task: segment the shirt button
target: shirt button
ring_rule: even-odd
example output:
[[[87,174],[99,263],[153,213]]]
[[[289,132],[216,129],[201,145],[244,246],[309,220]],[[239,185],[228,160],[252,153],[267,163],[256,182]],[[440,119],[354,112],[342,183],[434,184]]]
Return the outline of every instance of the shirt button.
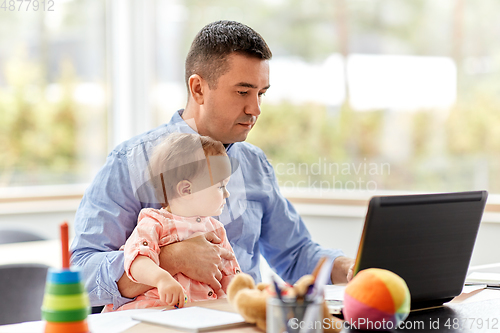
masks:
[[[208,294],[209,298],[210,297],[213,295],[213,291],[209,291]]]
[[[196,220],[197,222],[201,222],[201,218],[198,217]]]
[[[144,245],[142,246],[148,246],[148,242],[146,241],[145,240],[142,244]]]

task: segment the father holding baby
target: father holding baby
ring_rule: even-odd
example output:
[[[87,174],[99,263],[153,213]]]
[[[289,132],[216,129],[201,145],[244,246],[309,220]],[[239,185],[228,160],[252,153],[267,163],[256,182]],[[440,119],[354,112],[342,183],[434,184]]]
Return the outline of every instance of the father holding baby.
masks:
[[[72,263],[81,267],[92,306],[111,304],[117,308],[150,289],[150,286],[132,282],[125,272],[123,251],[119,251],[136,226],[139,213],[144,207],[160,208],[161,204],[141,199],[139,195],[147,181],[147,172],[149,157],[154,148],[173,132],[194,133],[210,137],[223,143],[230,158],[239,162],[227,186],[231,194],[221,215],[217,218],[225,227],[228,238],[242,271],[253,276],[256,281],[260,281],[259,261],[261,253],[271,266],[285,281],[293,283],[303,275],[311,273],[321,257],[328,256],[335,259],[331,275],[332,283],[344,283],[352,277],[353,259],[345,257],[340,250],[326,249],[313,242],[301,218],[290,203],[281,195],[272,166],[260,149],[244,141],[259,117],[261,99],[269,87],[269,60],[273,54],[259,33],[242,24],[230,21],[219,21],[207,25],[196,35],[186,60],[185,77],[189,95],[186,108],[175,113],[169,123],[133,138],[117,146],[109,155],[105,164],[86,191],[76,215]],[[204,282],[216,290],[220,288],[222,260],[233,260],[233,254],[217,245],[221,240],[212,232],[162,247],[160,254],[160,266],[172,275],[180,272],[194,280]]]

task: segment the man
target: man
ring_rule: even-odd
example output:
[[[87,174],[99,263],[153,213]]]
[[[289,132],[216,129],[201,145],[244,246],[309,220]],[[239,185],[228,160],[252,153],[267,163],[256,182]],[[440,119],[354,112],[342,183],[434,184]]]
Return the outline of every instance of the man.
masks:
[[[186,80],[189,96],[186,108],[175,113],[169,123],[122,143],[111,152],[105,164],[87,190],[76,215],[72,262],[81,267],[92,305],[112,304],[116,308],[152,287],[133,283],[124,273],[123,254],[119,249],[136,226],[138,213],[144,207],[159,208],[159,204],[146,203],[137,194],[147,180],[146,174],[149,152],[169,134],[175,131],[209,136],[225,144],[228,156],[239,162],[239,166],[232,176],[228,188],[231,193],[220,220],[225,226],[228,238],[243,271],[260,280],[259,261],[261,253],[281,277],[292,283],[305,274],[309,274],[322,256],[335,258],[331,276],[333,283],[347,282],[352,276],[353,259],[344,257],[340,250],[325,249],[313,242],[302,220],[293,207],[280,193],[273,169],[262,151],[244,141],[260,114],[261,99],[269,87],[269,60],[272,54],[262,37],[249,27],[233,21],[218,21],[205,26],[195,38],[186,60]],[[219,289],[221,258],[232,259],[232,254],[222,251],[214,244],[221,241],[212,233],[189,240],[165,246],[160,253],[160,266],[173,274],[180,273]]]

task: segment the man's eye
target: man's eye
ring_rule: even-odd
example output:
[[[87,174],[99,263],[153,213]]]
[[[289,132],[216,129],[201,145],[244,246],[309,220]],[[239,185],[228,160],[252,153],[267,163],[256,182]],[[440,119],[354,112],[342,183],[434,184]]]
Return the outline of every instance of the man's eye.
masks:
[[[218,188],[221,189],[225,188],[225,185],[223,185]]]
[[[238,94],[241,95],[246,95],[249,93],[246,91],[238,91]]]
[[[263,93],[259,93],[259,97],[265,96],[266,93],[264,91]]]

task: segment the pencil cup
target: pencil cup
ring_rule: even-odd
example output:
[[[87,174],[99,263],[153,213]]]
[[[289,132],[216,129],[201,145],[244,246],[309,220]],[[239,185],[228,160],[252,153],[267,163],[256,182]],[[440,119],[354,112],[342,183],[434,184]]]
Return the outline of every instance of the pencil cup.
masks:
[[[42,306],[42,317],[46,322],[45,333],[89,333],[88,325],[86,319],[90,311],[90,305],[88,295],[81,280],[80,272],[76,270],[64,269],[54,269],[50,268],[47,275],[46,285],[44,298]]]
[[[319,333],[323,333],[323,313],[322,300],[312,301],[292,301],[288,302],[275,298],[271,297],[267,299],[266,319],[267,323],[267,327],[266,331],[269,333],[281,333],[285,332],[292,333],[297,333],[302,330],[303,331]]]

